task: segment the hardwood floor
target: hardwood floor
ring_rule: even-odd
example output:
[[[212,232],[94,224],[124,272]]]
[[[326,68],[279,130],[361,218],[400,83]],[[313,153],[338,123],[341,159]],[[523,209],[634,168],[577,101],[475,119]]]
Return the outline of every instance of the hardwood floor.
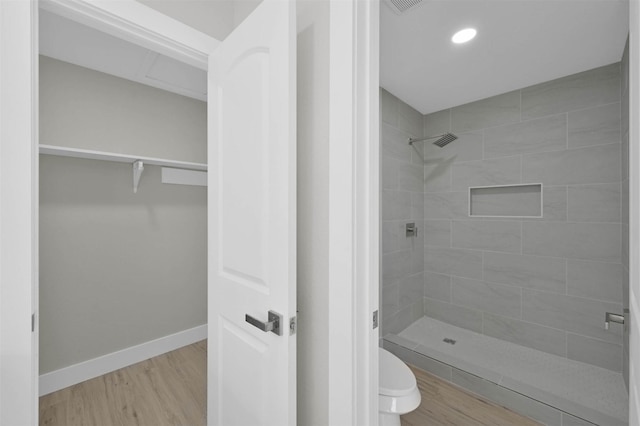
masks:
[[[417,381],[422,397],[421,404],[416,410],[401,417],[401,426],[420,426],[424,425],[435,426],[540,426],[540,423],[495,404],[424,371],[409,365],[416,376]]]
[[[44,396],[40,398],[40,425],[53,426],[98,426],[137,425],[152,426],[175,425],[193,426],[206,425],[206,340],[168,353]]]
[[[206,340],[44,396],[40,398],[40,426],[162,426],[166,425],[197,426],[206,424]],[[539,424],[527,418],[484,400],[423,371],[412,368],[417,377],[418,385],[423,396],[421,405],[417,410],[402,417],[402,426],[483,426],[533,426]]]

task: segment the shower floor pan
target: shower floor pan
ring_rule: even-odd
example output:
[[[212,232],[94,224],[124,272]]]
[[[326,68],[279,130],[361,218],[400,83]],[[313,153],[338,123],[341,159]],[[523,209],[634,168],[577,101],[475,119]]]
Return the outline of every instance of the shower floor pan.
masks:
[[[548,425],[557,426],[590,424],[579,419],[601,426],[628,426],[628,395],[621,374],[595,366],[571,360],[473,332],[427,317],[422,317],[397,335],[389,334],[384,337],[384,347],[397,355],[403,360],[433,373],[496,402]]]

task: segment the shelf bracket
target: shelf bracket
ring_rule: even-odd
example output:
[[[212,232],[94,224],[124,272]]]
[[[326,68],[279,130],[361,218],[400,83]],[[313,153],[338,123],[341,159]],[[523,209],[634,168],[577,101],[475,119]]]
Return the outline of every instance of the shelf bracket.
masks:
[[[133,163],[133,192],[137,194],[137,191],[139,183],[144,167],[143,161],[139,160],[138,160]]]

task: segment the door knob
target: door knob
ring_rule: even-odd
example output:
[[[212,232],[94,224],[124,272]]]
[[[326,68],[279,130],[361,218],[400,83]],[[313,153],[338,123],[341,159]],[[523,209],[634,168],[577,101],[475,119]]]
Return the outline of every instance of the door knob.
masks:
[[[268,321],[266,322],[261,321],[245,313],[245,321],[254,326],[265,332],[272,332],[280,336],[282,335],[282,330],[281,326],[282,322],[282,315],[278,314],[279,313],[272,311],[268,311]]]

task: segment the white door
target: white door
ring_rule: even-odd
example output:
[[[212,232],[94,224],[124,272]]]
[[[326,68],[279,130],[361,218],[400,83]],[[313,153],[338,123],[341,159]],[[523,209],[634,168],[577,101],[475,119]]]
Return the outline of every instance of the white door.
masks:
[[[290,320],[296,316],[296,61],[295,1],[264,0],[252,14],[222,42],[210,57],[209,70],[208,221],[209,225],[208,416],[208,425],[294,425],[296,420],[296,335],[290,331]],[[258,328],[267,325],[270,310],[280,315],[279,334]]]

